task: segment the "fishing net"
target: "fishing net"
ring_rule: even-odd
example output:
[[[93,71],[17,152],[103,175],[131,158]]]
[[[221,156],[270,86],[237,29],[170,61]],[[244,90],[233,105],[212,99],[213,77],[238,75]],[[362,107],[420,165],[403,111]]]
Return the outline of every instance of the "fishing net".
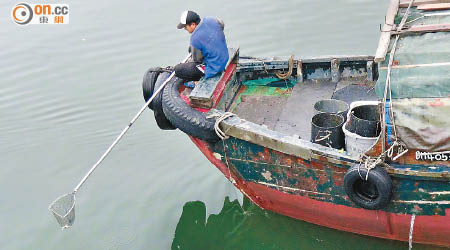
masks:
[[[62,196],[61,196],[57,199],[51,204],[50,203],[49,210],[51,211],[62,228],[63,229],[68,228],[73,224],[75,217],[75,194],[73,193],[69,193],[71,194],[66,194]]]
[[[388,91],[387,99],[391,99],[388,112],[392,113],[386,119],[388,126],[387,132],[388,140],[391,136],[396,136],[404,143],[407,148],[428,152],[445,152],[450,150],[450,98],[450,48],[450,32],[437,32],[400,37],[395,52]],[[387,59],[379,64],[379,77],[375,88],[377,95],[380,100],[384,98],[389,60]],[[395,126],[392,134],[389,126]],[[391,41],[391,48],[395,41]]]
[[[398,47],[395,52],[394,63],[390,76],[391,82],[390,86],[392,94],[392,99],[411,98],[447,98],[450,94],[450,33],[446,32],[430,33],[420,35],[402,37],[398,41]],[[380,63],[378,80],[376,84],[376,92],[379,99],[383,99],[386,80],[388,59]]]
[[[392,99],[392,107],[397,133],[408,148],[421,150],[430,152],[445,151],[450,151],[450,98],[406,98],[404,99]]]

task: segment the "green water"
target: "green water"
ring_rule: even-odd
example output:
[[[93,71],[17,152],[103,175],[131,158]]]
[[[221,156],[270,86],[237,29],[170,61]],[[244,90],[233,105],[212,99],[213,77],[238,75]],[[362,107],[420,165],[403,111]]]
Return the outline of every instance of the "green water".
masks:
[[[381,239],[339,231],[300,221],[268,211],[261,209],[245,198],[242,207],[237,200],[231,201],[226,197],[221,211],[217,214],[212,214],[208,216],[205,204],[200,201],[194,201],[188,202],[184,205],[182,214],[177,226],[171,249],[278,249],[371,249],[375,250],[382,249],[388,250],[393,249],[408,249],[408,243]],[[415,244],[413,249],[438,249],[440,248]]]
[[[142,0],[120,1],[63,1],[49,0],[44,3],[67,3],[70,7],[70,24],[18,26],[11,21],[11,9],[21,1],[2,0],[0,7],[0,249],[11,250],[41,249],[45,250],[112,249],[170,249],[174,241],[188,249],[236,249],[326,249],[407,248],[407,244],[368,238],[308,224],[246,206],[244,215],[236,205],[223,205],[226,196],[237,198],[235,189],[211,163],[199,152],[185,135],[178,131],[162,131],[158,129],[151,112],[146,111],[119,144],[77,193],[76,219],[72,228],[62,231],[48,210],[48,205],[57,197],[72,190],[143,104],[141,84],[143,74],[149,67],[174,65],[186,56],[189,36],[185,31],[176,29],[180,13],[186,9],[194,9],[201,15],[217,16],[224,20],[227,39],[230,46],[240,45],[242,55],[263,56],[316,56],[332,54],[374,54],[379,38],[379,23],[383,23],[388,0],[329,0],[243,1],[231,0],[205,1],[146,1]],[[201,215],[218,220],[208,220],[209,230],[189,226],[189,222]],[[195,205],[193,214],[183,212],[198,200],[208,208],[198,213]],[[193,235],[195,243],[184,236]]]

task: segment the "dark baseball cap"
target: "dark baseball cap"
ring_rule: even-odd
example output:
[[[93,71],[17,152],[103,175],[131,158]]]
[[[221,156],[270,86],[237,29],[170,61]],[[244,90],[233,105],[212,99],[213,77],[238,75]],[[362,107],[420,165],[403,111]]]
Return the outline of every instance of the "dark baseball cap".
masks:
[[[178,30],[179,29],[185,28],[186,24],[194,23],[198,23],[200,20],[200,16],[196,13],[193,11],[189,11],[187,10],[182,13],[180,18],[180,22],[177,26]]]

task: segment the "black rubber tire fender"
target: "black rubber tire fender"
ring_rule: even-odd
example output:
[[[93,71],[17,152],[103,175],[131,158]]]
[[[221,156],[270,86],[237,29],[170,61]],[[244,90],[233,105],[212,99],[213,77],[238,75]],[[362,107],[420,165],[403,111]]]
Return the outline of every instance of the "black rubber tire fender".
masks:
[[[155,97],[151,103],[149,105],[153,110],[155,119],[159,128],[163,130],[172,130],[176,129],[176,127],[172,125],[172,123],[167,119],[162,106],[162,102],[164,87]],[[159,74],[154,86],[153,92],[154,92],[163,84],[166,79],[170,76],[171,72],[164,71]],[[168,85],[166,84],[165,88]]]
[[[350,199],[358,206],[366,209],[375,210],[383,208],[387,206],[391,200],[393,187],[391,179],[385,170],[379,165],[369,171],[367,182],[365,179],[368,171],[363,165],[356,164],[349,168],[344,177],[344,181],[345,191]]]
[[[187,134],[208,142],[217,142],[219,139],[214,129],[215,119],[211,118],[207,119],[205,114],[189,106],[181,97],[179,91],[181,85],[185,81],[175,76],[168,84],[164,90],[163,99],[163,110],[170,122],[176,127]]]
[[[156,81],[162,69],[163,68],[157,67],[155,67],[153,68],[148,69],[144,75],[142,84],[144,101],[145,100],[146,101],[153,95],[154,87]],[[153,110],[151,102],[148,107]]]

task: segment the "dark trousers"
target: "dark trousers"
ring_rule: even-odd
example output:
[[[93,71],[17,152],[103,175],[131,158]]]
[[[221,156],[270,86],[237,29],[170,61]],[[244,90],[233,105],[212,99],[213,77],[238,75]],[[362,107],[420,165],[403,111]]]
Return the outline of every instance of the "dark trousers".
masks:
[[[174,67],[175,73],[176,76],[183,79],[187,81],[198,81],[200,78],[204,76],[204,73],[196,67],[200,64],[193,62],[189,62],[187,63],[181,63],[177,65]]]

